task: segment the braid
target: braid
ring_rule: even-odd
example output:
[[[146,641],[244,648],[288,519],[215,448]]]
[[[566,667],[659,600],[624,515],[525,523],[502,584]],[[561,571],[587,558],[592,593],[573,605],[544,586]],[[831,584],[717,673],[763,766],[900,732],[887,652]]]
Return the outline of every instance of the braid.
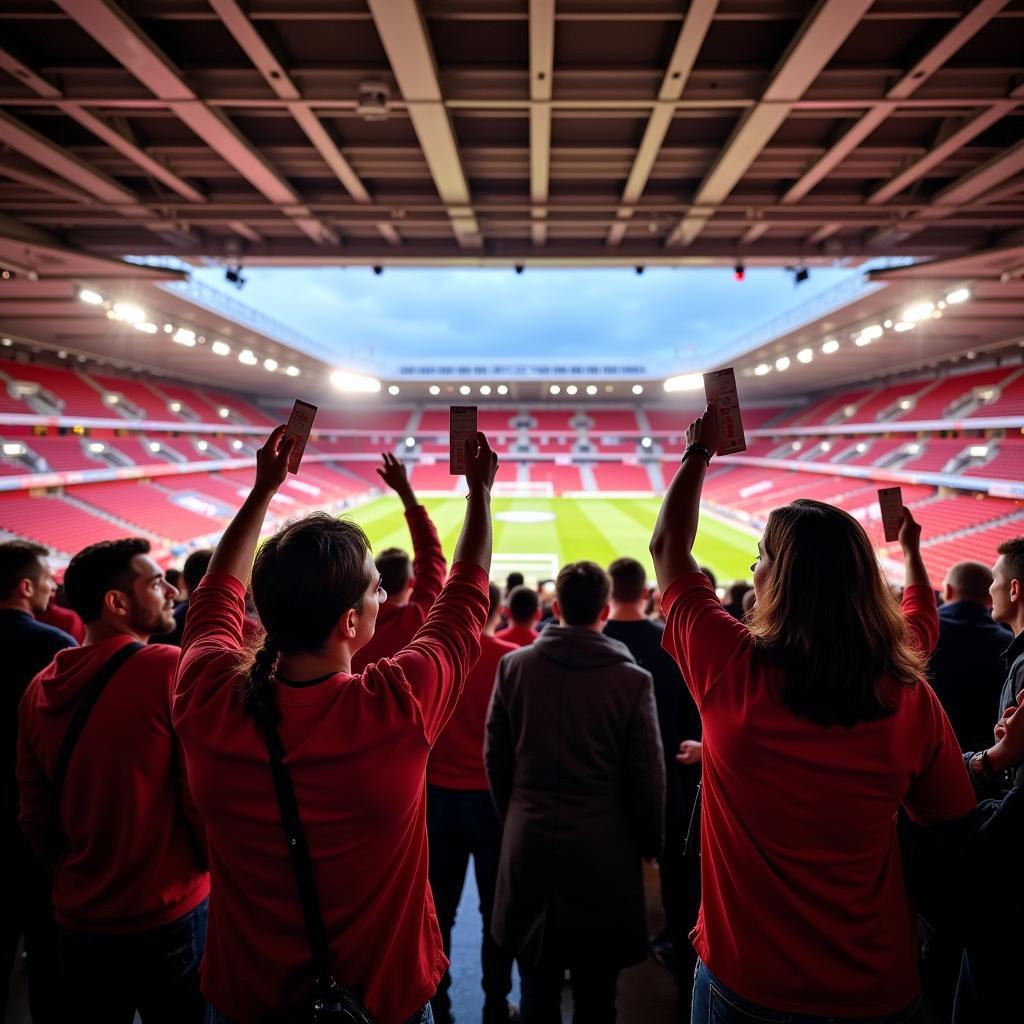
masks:
[[[254,651],[241,690],[241,698],[244,711],[260,724],[270,721],[276,721],[278,716],[273,693],[272,680],[280,653],[279,645],[266,634],[262,646]]]

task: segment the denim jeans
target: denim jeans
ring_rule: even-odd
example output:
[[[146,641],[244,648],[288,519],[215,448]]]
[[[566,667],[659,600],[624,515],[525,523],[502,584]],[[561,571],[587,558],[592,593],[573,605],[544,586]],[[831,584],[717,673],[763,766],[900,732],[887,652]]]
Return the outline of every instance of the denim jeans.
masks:
[[[569,967],[569,972],[574,1004],[574,1024],[614,1024],[616,1017],[616,997],[619,968],[575,968]],[[566,970],[564,966],[534,966],[520,962],[520,1004],[521,1024],[561,1024],[561,996]]]
[[[513,958],[501,950],[491,936],[490,926],[501,846],[501,826],[488,791],[461,791],[428,785],[427,822],[429,845],[429,878],[446,955],[451,955],[451,934],[471,854],[473,859],[483,925],[481,952],[482,982],[485,998],[483,1018],[485,1023],[508,1020],[507,998],[511,990]],[[451,1006],[448,993],[451,983],[450,973],[446,971],[431,1002],[438,1024],[446,1024],[451,1018]]]
[[[207,900],[186,915],[158,929],[127,934],[87,933],[59,929],[59,950],[62,984],[75,1010],[75,1020],[102,1021],[106,1024],[130,1024],[137,1010],[144,1024],[206,1024],[210,1013],[199,988],[199,966],[203,955],[207,918]]]
[[[920,999],[900,1012],[883,1016],[853,1018],[809,1015],[778,1011],[757,1005],[731,991],[698,960],[694,978],[691,1024],[926,1024],[926,1018]]]
[[[429,1003],[411,1016],[404,1024],[434,1024],[434,1019]],[[233,1020],[215,1010],[212,1011],[212,1024],[236,1024]]]

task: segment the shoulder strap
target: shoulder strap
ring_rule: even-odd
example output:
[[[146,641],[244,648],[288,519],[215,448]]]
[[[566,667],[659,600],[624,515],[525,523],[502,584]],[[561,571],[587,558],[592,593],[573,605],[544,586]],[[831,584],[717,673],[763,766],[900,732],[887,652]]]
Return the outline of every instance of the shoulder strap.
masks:
[[[121,648],[105,662],[99,671],[87,686],[65,734],[57,757],[52,784],[56,806],[59,805],[71,757],[89,716],[106,685],[117,671],[129,658],[145,646],[136,641]]]
[[[288,850],[297,886],[314,967],[316,987],[335,987],[326,932],[321,913],[309,851],[290,775],[284,763],[285,750],[277,728],[271,721],[265,724],[265,736],[276,795],[287,842]]]

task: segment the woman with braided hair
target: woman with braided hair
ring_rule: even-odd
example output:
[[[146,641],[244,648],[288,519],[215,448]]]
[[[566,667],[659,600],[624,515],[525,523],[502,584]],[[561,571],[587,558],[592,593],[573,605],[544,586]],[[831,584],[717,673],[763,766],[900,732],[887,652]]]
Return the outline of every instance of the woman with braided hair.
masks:
[[[425,773],[428,754],[459,698],[467,671],[477,659],[487,614],[491,536],[489,496],[498,461],[482,433],[467,444],[468,497],[464,524],[449,577],[423,626],[406,649],[353,675],[351,657],[371,638],[383,593],[366,536],[357,525],[318,512],[290,523],[264,543],[252,562],[269,503],[285,479],[292,443],[279,426],[258,454],[255,485],[219,543],[207,574],[191,599],[177,678],[173,717],[185,754],[191,788],[207,827],[213,888],[202,987],[219,1021],[247,1024],[286,1021],[306,1004],[314,983],[311,955],[269,764],[263,725],[276,723],[308,843],[335,978],[362,1000],[376,1024],[430,1021],[429,1001],[447,966],[428,883],[425,819]],[[242,634],[250,569],[252,594],[266,633],[258,650],[245,652]]]

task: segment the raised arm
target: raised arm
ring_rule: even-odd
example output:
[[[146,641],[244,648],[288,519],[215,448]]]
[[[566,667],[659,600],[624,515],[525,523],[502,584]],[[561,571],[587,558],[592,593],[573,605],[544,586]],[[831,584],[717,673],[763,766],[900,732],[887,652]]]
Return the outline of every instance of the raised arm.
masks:
[[[287,477],[289,457],[296,441],[295,437],[285,438],[286,425],[280,425],[274,429],[264,446],[257,453],[256,477],[252,490],[225,531],[210,562],[209,572],[226,572],[248,586],[255,553],[264,521],[272,499]]]
[[[909,509],[904,506],[898,538],[904,556],[905,568],[905,587],[919,585],[931,588],[929,577],[920,550],[922,529],[913,517]]]
[[[710,406],[687,429],[687,448],[680,468],[669,486],[658,517],[650,544],[650,550],[654,563],[659,588],[664,593],[672,582],[684,572],[698,571],[699,567],[691,553],[698,526],[700,498],[705,474],[710,462],[708,452],[714,453],[720,445],[714,409]]]
[[[489,574],[492,550],[492,536],[490,506],[490,492],[498,466],[498,455],[492,451],[484,434],[478,431],[475,439],[467,440],[466,479],[469,490],[467,497],[467,507],[462,531],[455,548],[453,563],[468,562],[477,565]]]

